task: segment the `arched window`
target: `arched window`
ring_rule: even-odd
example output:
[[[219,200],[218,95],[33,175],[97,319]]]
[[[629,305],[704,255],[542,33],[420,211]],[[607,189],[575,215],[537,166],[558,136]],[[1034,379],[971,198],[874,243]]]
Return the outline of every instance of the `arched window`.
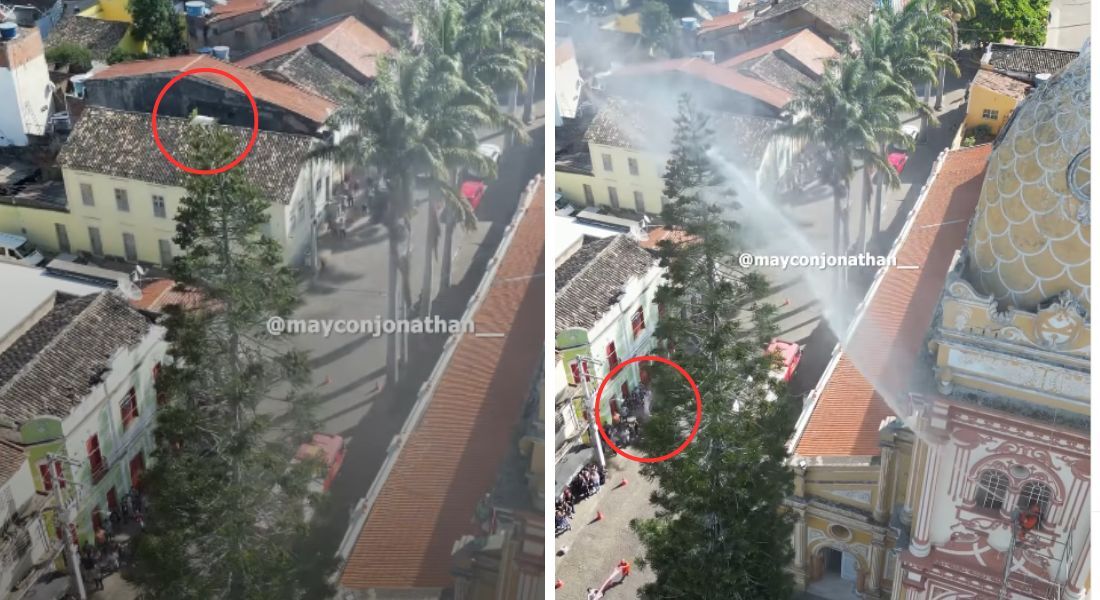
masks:
[[[989,469],[981,472],[978,483],[978,487],[975,497],[975,504],[978,508],[989,509],[999,511],[1003,508],[1008,486],[1008,477],[1000,471]]]
[[[1017,508],[1023,511],[1030,510],[1033,505],[1038,507],[1039,511],[1041,517],[1045,517],[1049,508],[1050,503],[1052,496],[1051,488],[1045,484],[1035,481],[1029,481],[1024,484],[1018,497]]]

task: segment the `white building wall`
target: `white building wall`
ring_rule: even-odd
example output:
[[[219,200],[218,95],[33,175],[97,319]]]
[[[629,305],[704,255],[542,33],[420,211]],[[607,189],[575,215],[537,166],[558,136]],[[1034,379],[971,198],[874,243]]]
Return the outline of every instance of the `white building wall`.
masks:
[[[120,348],[108,363],[110,369],[104,382],[96,387],[63,422],[64,448],[68,457],[82,464],[75,474],[78,501],[77,520],[78,530],[89,525],[93,507],[106,508],[106,494],[113,486],[119,499],[130,490],[129,462],[139,453],[145,454],[148,467],[157,404],[153,376],[154,365],[163,360],[167,349],[164,328],[153,325],[145,338],[136,348]],[[100,452],[109,470],[100,482],[93,484],[86,443],[94,435],[98,435]],[[127,429],[123,428],[121,408],[123,400],[131,388],[135,389],[138,400],[138,417]]]
[[[0,146],[27,145],[27,134],[42,135],[45,131],[48,120],[51,96],[53,86],[49,79],[48,69],[43,52],[38,52],[37,56],[12,69],[0,67]],[[28,29],[20,28],[19,32],[20,38],[7,44],[19,44],[18,51],[23,51],[25,47],[36,45],[41,49],[41,41],[20,39],[24,36],[40,36],[37,29]]]

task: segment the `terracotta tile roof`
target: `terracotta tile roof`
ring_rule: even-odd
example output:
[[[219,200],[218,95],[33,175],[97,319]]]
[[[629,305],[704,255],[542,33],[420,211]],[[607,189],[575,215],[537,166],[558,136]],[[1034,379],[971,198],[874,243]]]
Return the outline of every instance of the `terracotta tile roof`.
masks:
[[[1025,98],[1033,86],[1019,80],[997,72],[980,68],[975,75],[971,85],[980,86],[998,93],[1012,97],[1018,100]]]
[[[270,3],[266,0],[228,0],[226,3],[212,2],[211,14],[207,21],[212,23],[232,17],[240,15],[264,10]]]
[[[169,306],[178,305],[184,308],[195,308],[201,304],[202,297],[198,291],[183,289],[177,289],[176,281],[169,279],[157,279],[146,283],[141,287],[142,299],[130,301],[131,306],[141,310],[159,313]]]
[[[282,38],[265,47],[236,60],[235,64],[244,67],[253,67],[274,58],[290,54],[311,52],[314,45],[323,47],[344,62],[349,67],[359,73],[364,80],[374,78],[377,74],[377,58],[393,50],[392,46],[383,36],[354,17],[350,16],[336,22],[309,32]]]
[[[782,109],[792,98],[791,93],[762,81],[709,62],[701,58],[684,58],[636,64],[624,67],[612,73],[612,77],[625,76],[646,76],[661,73],[680,73],[754,98],[777,109]]]
[[[107,361],[118,349],[137,345],[149,331],[150,322],[121,298],[108,291],[78,298],[58,293],[54,307],[0,355],[0,415],[18,423],[46,415],[64,418],[89,394],[101,369],[107,365]]]
[[[839,54],[832,45],[809,29],[803,29],[795,33],[772,42],[747,51],[720,63],[724,67],[735,67],[751,59],[774,53],[779,55],[785,60],[796,63],[813,73],[819,76],[825,72],[825,64],[828,59],[836,58]]]
[[[753,18],[743,28],[749,28],[797,10],[802,10],[839,32],[843,32],[868,19],[875,5],[875,0],[779,0],[777,4],[766,3],[757,9]]]
[[[4,441],[0,441],[0,486],[6,484],[23,466],[26,462],[26,456],[22,448],[14,444]]]
[[[167,161],[156,147],[151,132],[151,114],[122,111],[93,106],[88,107],[58,156],[58,164],[63,167],[164,185],[183,186],[185,173]],[[272,201],[290,202],[303,163],[315,139],[308,136],[281,133],[261,130],[251,151],[241,164],[250,180],[266,192]],[[182,136],[188,121],[171,117],[159,117],[157,125],[161,141],[172,155],[180,159]],[[231,132],[239,141],[239,150],[243,149],[251,133],[251,129],[231,126],[218,126]]]
[[[703,34],[729,28],[734,28],[738,29],[752,17],[755,11],[755,7],[752,8],[725,14],[705,21],[701,24],[698,33]]]
[[[692,238],[687,233],[682,231],[669,229],[664,227],[654,227],[649,230],[647,239],[638,243],[641,247],[654,250],[657,249],[660,242],[666,240],[676,244],[682,243]]]
[[[185,55],[180,56],[129,62],[113,65],[93,75],[89,80],[102,80],[129,77],[137,77],[158,74],[175,74],[197,68],[216,68],[237,77],[249,90],[258,102],[262,101],[298,114],[316,123],[322,123],[336,107],[330,100],[295,86],[271,80],[251,70],[204,55]],[[194,76],[236,93],[241,93],[235,83],[225,77],[212,73],[201,73]]]
[[[920,269],[889,268],[864,300],[865,306],[847,345],[818,387],[818,395],[810,416],[797,441],[795,454],[801,456],[878,456],[879,425],[887,417],[894,416],[871,382],[897,390],[907,390],[940,297],[949,267],[955,252],[963,247],[968,226],[976,208],[991,147],[984,145],[949,152],[907,227],[895,247],[897,265],[920,265]],[[852,355],[859,356],[859,368],[852,360]]]
[[[410,434],[380,492],[350,554],[340,579],[341,588],[356,590],[370,589],[449,588],[453,583],[451,553],[455,543],[464,535],[475,535],[479,532],[472,519],[480,499],[494,486],[499,468],[511,449],[515,428],[521,424],[524,402],[543,356],[544,280],[543,276],[545,207],[544,186],[541,182],[518,224],[485,297],[474,316],[476,332],[505,333],[504,337],[463,336],[458,342],[418,427]]]

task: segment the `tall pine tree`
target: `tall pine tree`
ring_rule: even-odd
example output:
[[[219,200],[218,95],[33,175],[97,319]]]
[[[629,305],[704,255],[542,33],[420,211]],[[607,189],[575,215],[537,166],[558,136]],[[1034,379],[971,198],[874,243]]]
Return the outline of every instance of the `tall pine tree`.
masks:
[[[792,522],[781,506],[793,487],[793,476],[784,462],[795,415],[780,388],[769,377],[777,359],[765,352],[776,331],[774,306],[763,303],[769,288],[763,276],[737,267],[736,225],[728,219],[722,204],[732,200],[709,155],[713,137],[708,118],[684,95],[680,101],[673,152],[666,168],[666,223],[686,234],[679,242],[663,242],[660,252],[667,279],[656,296],[664,312],[656,332],[670,358],[686,369],[699,386],[704,409],[698,437],[679,455],[664,462],[646,465],[641,472],[659,484],[650,501],[658,508],[654,518],[632,523],[646,551],[641,566],[654,569],[657,579],[641,588],[642,599],[682,598],[734,600],[789,599],[794,585],[786,569],[793,555],[790,545]],[[654,414],[645,429],[641,448],[652,457],[663,454],[680,445],[694,423],[695,401],[687,382],[672,369],[654,369]]]
[[[153,600],[258,600],[303,598],[315,581],[324,577],[324,568],[305,552],[302,541],[308,530],[303,511],[311,464],[289,466],[297,444],[315,425],[310,417],[314,399],[300,391],[310,378],[304,355],[282,349],[267,337],[263,323],[272,316],[287,316],[296,302],[296,284],[290,271],[283,265],[279,245],[262,234],[270,202],[246,177],[242,167],[212,176],[190,176],[178,214],[176,243],[184,252],[171,267],[176,281],[201,295],[202,305],[188,310],[171,310],[166,320],[170,357],[157,382],[164,403],[158,413],[155,461],[145,480],[150,506],[147,532],[139,539],[136,570],[143,597]],[[185,131],[187,164],[208,170],[227,163],[237,155],[245,140],[224,127],[192,125]],[[278,395],[290,406],[289,424],[280,429],[259,410],[262,400]]]

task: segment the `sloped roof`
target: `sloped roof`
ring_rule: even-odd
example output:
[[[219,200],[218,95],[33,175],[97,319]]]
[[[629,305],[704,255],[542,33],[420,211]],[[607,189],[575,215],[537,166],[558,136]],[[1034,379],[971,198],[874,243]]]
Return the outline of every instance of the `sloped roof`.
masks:
[[[366,25],[352,15],[308,32],[284,37],[235,61],[237,65],[250,68],[275,58],[291,54],[311,53],[313,45],[319,46],[330,52],[358,73],[364,80],[374,78],[377,74],[377,59],[393,49],[389,42],[379,33]]]
[[[736,67],[749,60],[770,54],[777,54],[785,60],[793,62],[818,76],[824,74],[826,66],[826,61],[839,56],[835,48],[824,39],[808,28],[800,30],[795,33],[744,52],[719,64],[724,67]]]
[[[756,7],[735,12],[732,12],[709,19],[702,22],[699,29],[699,33],[703,34],[730,28],[738,29],[752,18]]]
[[[1060,72],[1081,53],[1077,51],[1063,50],[1029,46],[1006,44],[992,44],[989,48],[989,57],[988,64],[995,69],[1023,73],[1032,75],[1046,73],[1054,75]]]
[[[19,423],[46,415],[64,418],[88,395],[102,369],[118,349],[137,345],[149,331],[151,324],[144,316],[129,306],[125,300],[109,292],[77,297],[58,293],[54,307],[0,355],[0,415]]]
[[[108,56],[119,44],[125,36],[129,28],[129,23],[80,16],[74,14],[63,18],[57,26],[51,30],[47,39],[47,50],[53,49],[63,43],[72,43],[88,49],[93,59],[104,61]]]
[[[826,371],[808,420],[797,436],[795,454],[803,457],[822,456],[866,457],[879,455],[879,427],[884,419],[894,415],[876,388],[876,384],[902,394],[909,392],[916,365],[937,307],[954,253],[964,247],[968,225],[976,209],[991,145],[948,151],[927,192],[895,246],[897,266],[920,266],[916,269],[889,268],[868,294],[850,339]]]
[[[26,456],[22,448],[11,443],[0,440],[0,486],[5,484],[23,467],[26,462]]]
[[[972,84],[1021,100],[1026,97],[1032,86],[1029,84],[1003,74],[993,71],[984,69],[980,69],[975,75]]]
[[[159,151],[151,134],[151,114],[122,111],[93,106],[88,107],[58,156],[58,164],[62,167],[165,185],[182,186],[186,174],[167,160]],[[315,139],[307,136],[260,130],[251,153],[240,163],[251,181],[268,194],[270,200],[286,203],[291,199],[300,170]],[[158,117],[158,133],[165,147],[177,160],[183,161],[183,137],[189,121],[172,117]],[[238,148],[242,152],[251,134],[251,128],[217,125],[222,129],[228,131],[239,140]]]
[[[642,103],[613,98],[607,101],[588,127],[582,141],[599,144],[641,150],[649,150],[669,148],[672,141],[673,125],[669,115]],[[740,166],[759,167],[771,140],[770,132],[779,126],[779,120],[765,117],[716,112],[708,113],[710,126],[715,130],[715,140],[729,153],[728,158],[736,160]]]
[[[875,0],[780,0],[776,5],[766,4],[755,11],[754,17],[745,24],[743,28],[750,28],[796,10],[804,10],[838,31],[846,31],[858,24],[867,20],[875,6]]]
[[[544,260],[545,184],[540,182],[529,205],[524,209],[486,295],[473,316],[476,333],[503,333],[502,337],[461,336],[449,360],[419,424],[408,437],[373,506],[342,571],[339,586],[352,590],[382,588],[399,590],[445,588],[453,584],[451,553],[455,543],[464,535],[479,535],[478,526],[471,521],[480,499],[493,488],[500,466],[511,450],[515,428],[521,424],[524,403],[543,356],[544,318]]]
[[[678,73],[746,95],[780,110],[793,98],[791,93],[761,80],[741,74],[735,70],[716,65],[702,58],[693,57],[641,63],[624,67],[612,73],[611,77],[647,76],[665,73]]]
[[[240,80],[257,100],[288,110],[316,123],[322,123],[335,108],[334,104],[328,99],[299,87],[271,80],[251,70],[204,55],[183,55],[174,57],[119,63],[94,74],[89,81],[163,74],[176,74],[196,68],[215,68],[230,74]],[[243,93],[235,83],[223,76],[213,73],[200,73],[193,76],[236,93]]]
[[[557,331],[572,328],[590,329],[608,312],[609,308],[619,297],[630,279],[643,277],[652,269],[657,268],[657,258],[641,247],[638,242],[625,235],[603,238],[586,237],[581,247],[555,270],[555,319]]]

